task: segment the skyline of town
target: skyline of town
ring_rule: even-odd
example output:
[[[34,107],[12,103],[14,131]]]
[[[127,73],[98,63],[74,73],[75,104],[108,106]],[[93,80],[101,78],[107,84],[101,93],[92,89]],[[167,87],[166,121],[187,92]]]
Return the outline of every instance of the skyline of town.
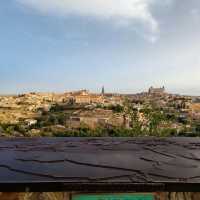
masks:
[[[144,93],[148,92],[151,87],[157,89],[164,88],[165,91],[170,94],[182,95],[189,96],[199,97],[200,95],[200,94],[181,93],[181,92],[170,91],[170,89],[165,87],[166,86],[161,86],[157,87],[151,86],[143,89],[143,90],[124,92],[125,91],[119,92],[121,91],[109,89],[104,86],[101,87],[97,88],[96,90],[88,88],[81,88],[71,89],[73,90],[66,89],[62,91],[54,91],[48,90],[50,91],[37,90],[33,90],[15,93],[0,93],[0,96],[9,95],[18,95],[32,93],[52,93],[59,94],[71,92],[84,91],[93,92],[91,93],[97,94],[101,94],[103,89],[105,94],[113,94],[130,95],[135,94]]]
[[[200,115],[200,97],[195,97],[176,94],[171,94],[166,90],[164,86],[157,88],[151,87],[145,92],[127,95],[123,94],[107,93],[104,86],[99,93],[94,93],[87,90],[81,90],[62,93],[30,93],[11,96],[0,96],[0,127],[3,136],[9,135],[28,136],[53,136],[84,136],[129,136],[150,135],[165,136],[198,134],[200,129],[199,123]]]

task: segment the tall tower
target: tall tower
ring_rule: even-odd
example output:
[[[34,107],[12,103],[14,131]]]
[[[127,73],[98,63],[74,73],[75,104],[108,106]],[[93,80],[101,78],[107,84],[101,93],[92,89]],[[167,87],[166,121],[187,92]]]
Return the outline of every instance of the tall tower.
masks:
[[[105,89],[103,85],[101,94],[104,95],[105,93]]]

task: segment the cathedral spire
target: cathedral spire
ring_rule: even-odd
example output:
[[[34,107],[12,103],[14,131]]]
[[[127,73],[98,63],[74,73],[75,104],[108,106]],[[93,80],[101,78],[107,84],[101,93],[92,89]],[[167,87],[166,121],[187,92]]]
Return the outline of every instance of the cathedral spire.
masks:
[[[101,94],[104,95],[105,93],[105,89],[103,85]]]

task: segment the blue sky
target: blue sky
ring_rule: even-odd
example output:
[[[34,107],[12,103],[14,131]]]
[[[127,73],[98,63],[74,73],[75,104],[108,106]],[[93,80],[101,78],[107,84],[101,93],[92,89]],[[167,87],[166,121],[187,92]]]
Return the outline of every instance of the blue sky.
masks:
[[[86,88],[96,92],[104,85],[106,90],[115,92],[132,93],[146,90],[152,85],[157,87],[165,85],[168,91],[176,93],[200,95],[200,0],[194,0],[105,0],[7,0],[0,2],[0,94],[6,94],[38,91],[60,92]]]

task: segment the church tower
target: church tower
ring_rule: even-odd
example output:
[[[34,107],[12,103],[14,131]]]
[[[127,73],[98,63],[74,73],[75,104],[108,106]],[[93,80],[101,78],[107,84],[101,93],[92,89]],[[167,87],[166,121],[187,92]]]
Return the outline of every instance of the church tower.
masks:
[[[101,93],[104,97],[105,91],[105,89],[103,85]]]

